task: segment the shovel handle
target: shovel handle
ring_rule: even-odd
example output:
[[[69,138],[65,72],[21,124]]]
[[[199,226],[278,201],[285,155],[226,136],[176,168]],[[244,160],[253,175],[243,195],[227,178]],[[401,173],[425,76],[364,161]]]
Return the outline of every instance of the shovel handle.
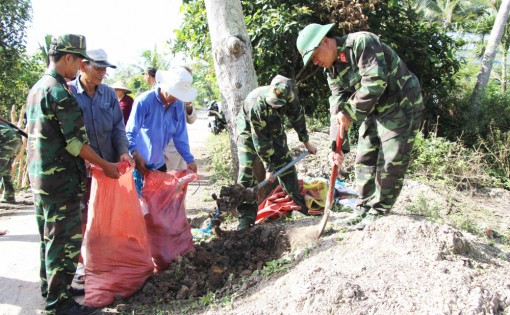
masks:
[[[338,175],[338,165],[334,164],[333,165],[329,183],[328,192],[326,198],[326,202],[323,215],[319,224],[319,229],[317,238],[319,238],[323,233],[325,229],[326,225],[328,221],[330,211],[333,203],[335,187],[335,183]],[[336,142],[335,140],[332,146],[332,150],[336,153],[339,153],[341,149],[344,139],[343,135],[344,131],[339,128],[337,133]]]
[[[271,179],[273,179],[291,167],[295,164],[300,161],[306,157],[310,154],[308,151],[306,151],[300,154],[300,155],[290,162],[274,173],[270,178]],[[267,184],[269,181],[269,179],[266,179],[253,188],[253,191],[256,191]]]

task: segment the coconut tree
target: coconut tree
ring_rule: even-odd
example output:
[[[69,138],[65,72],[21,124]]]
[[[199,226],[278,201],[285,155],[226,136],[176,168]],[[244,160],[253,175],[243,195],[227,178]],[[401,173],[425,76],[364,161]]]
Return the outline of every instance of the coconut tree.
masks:
[[[477,77],[477,81],[471,98],[471,103],[476,112],[479,107],[484,94],[485,87],[489,79],[490,74],[497,47],[500,43],[503,36],[510,9],[510,0],[502,0],[492,29],[490,34],[485,52],[483,57],[480,71]]]

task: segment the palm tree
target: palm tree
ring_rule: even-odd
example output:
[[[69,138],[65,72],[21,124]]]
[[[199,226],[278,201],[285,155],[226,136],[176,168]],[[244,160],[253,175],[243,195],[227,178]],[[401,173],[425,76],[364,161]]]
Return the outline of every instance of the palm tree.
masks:
[[[157,45],[155,45],[153,50],[147,50],[143,51],[141,56],[145,67],[149,67],[149,66],[153,67],[157,69],[168,69],[169,65],[169,62],[167,62],[162,54],[158,53],[157,49]]]
[[[477,80],[471,99],[471,103],[476,112],[480,105],[484,93],[485,87],[489,79],[490,74],[497,47],[500,43],[502,37],[505,32],[505,28],[510,9],[510,0],[502,0],[501,5],[499,8],[494,24],[489,37],[486,50],[482,60],[481,70],[478,75]]]

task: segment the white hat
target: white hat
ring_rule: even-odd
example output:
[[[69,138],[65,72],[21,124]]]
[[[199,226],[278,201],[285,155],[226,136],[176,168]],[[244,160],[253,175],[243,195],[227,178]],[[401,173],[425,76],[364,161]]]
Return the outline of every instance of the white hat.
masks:
[[[193,79],[191,74],[185,69],[181,67],[177,67],[167,71],[158,70],[155,77],[156,83],[158,87],[180,100],[184,102],[189,102],[193,101],[196,97],[198,93],[196,89],[192,87],[192,83]]]

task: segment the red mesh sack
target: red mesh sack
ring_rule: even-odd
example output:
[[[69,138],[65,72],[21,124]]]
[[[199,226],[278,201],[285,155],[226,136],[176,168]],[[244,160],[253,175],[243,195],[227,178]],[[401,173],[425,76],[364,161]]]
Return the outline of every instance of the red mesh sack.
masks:
[[[178,256],[195,250],[192,240],[191,227],[186,217],[184,200],[186,195],[187,187],[187,183],[198,180],[198,175],[188,170],[165,172],[153,171],[144,175],[144,185],[142,189],[142,193],[147,210],[145,217],[151,252],[151,254],[155,267],[154,271],[159,272],[167,269],[174,258]]]
[[[100,307],[111,304],[117,298],[130,296],[141,288],[146,280],[153,272],[153,265],[151,260],[146,227],[144,221],[139,199],[134,183],[132,169],[127,162],[116,163],[122,175],[119,179],[112,179],[105,176],[101,168],[92,167],[92,180],[87,227],[82,250],[84,254],[86,279],[84,304],[88,306]]]

